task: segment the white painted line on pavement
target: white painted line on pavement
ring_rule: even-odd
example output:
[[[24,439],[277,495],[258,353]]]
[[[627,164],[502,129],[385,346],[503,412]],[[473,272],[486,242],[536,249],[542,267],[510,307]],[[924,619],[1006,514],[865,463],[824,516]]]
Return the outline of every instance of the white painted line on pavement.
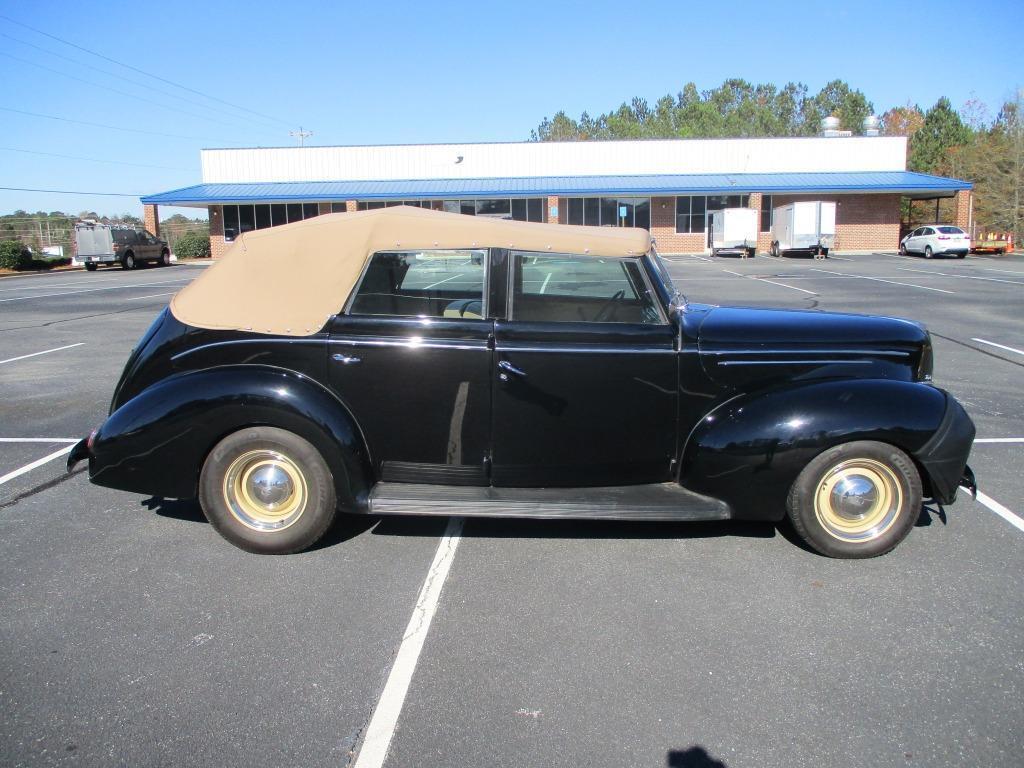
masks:
[[[1019,438],[985,438],[975,439],[973,443],[1024,443],[1024,436]]]
[[[166,292],[168,293],[163,293],[138,297],[132,297],[125,300],[127,301],[142,300],[151,298],[167,296],[173,295],[177,292]]]
[[[84,342],[81,342],[56,348],[2,360],[0,360],[0,364],[4,364],[55,352],[72,348],[84,345]]]
[[[1024,277],[1024,271],[1009,270],[1005,270],[992,268],[980,268],[986,271],[992,271],[1000,273],[1012,274]]]
[[[854,278],[857,278],[910,287],[948,294],[954,294],[954,291],[901,282],[856,274],[850,274],[837,272],[815,268],[810,268],[814,271]]]
[[[1007,346],[983,339],[980,338],[972,337],[972,340],[981,343],[985,344],[1008,351],[1013,352],[1017,354],[1024,355],[1024,351],[1016,348]]]
[[[440,595],[459,543],[464,522],[462,518],[451,518],[435,554],[383,690],[366,730],[366,734],[353,768],[381,768],[384,764],[415,669],[416,665],[439,601]]]
[[[826,258],[830,260],[849,261],[853,261],[853,259],[835,256],[830,255],[826,257]]]
[[[896,269],[903,271],[909,271],[917,273],[962,279],[966,279],[1006,283],[1013,284],[1024,285],[1024,282],[999,278],[994,278],[966,275],[953,274],[941,272],[908,268],[902,268],[896,267]]]
[[[1,485],[53,460],[70,453],[74,446],[70,445],[46,456],[0,477],[0,485]]]
[[[741,273],[726,269],[722,269],[723,272],[731,274],[740,277],[744,277],[746,276]]]
[[[0,443],[77,443],[80,438],[0,438]]]
[[[792,286],[765,278],[753,278],[761,282],[764,282],[802,292],[807,294],[814,295],[818,293],[811,291]]]
[[[1001,504],[980,491],[976,492],[976,500],[990,510],[1004,519],[1020,531],[1024,532],[1024,519],[1017,515]]]
[[[46,294],[39,294],[35,295],[0,299],[0,303],[4,303],[50,297],[78,294],[90,292],[95,292],[121,289],[125,288],[146,287],[175,282],[183,282],[187,280],[186,278],[178,278],[176,279],[137,284],[117,285],[105,287]]]

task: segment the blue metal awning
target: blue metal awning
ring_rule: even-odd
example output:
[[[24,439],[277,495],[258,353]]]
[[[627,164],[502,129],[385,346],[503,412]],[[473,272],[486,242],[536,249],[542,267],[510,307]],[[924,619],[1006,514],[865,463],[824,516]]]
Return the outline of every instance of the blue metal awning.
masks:
[[[142,197],[143,204],[194,206],[229,203],[342,201],[349,200],[457,199],[463,198],[572,196],[662,196],[704,194],[718,195],[760,192],[769,194],[860,193],[889,193],[921,198],[948,197],[973,186],[970,182],[908,171],[874,172],[582,176],[525,177],[406,180],[239,183],[219,183],[201,184]]]

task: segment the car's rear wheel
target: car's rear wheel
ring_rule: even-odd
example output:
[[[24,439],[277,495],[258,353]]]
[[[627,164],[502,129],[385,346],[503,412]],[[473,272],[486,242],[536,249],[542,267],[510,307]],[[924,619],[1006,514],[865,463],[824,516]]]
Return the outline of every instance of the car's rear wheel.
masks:
[[[918,519],[922,500],[922,485],[916,466],[905,453],[891,445],[870,441],[859,441],[839,445],[819,455],[806,466],[792,486],[787,502],[788,517],[799,534],[814,550],[828,556],[842,558],[864,558],[877,556],[890,551],[906,537]]]
[[[247,551],[264,554],[288,554],[306,549],[320,539],[330,526],[336,515],[336,500],[332,475],[321,455],[311,443],[291,432],[273,427],[255,427],[230,434],[214,447],[203,466],[199,486],[200,503],[208,520],[221,535],[233,544]]]
[[[86,270],[91,272],[97,270],[97,264],[93,263],[86,263],[85,266]]]
[[[931,247],[932,246],[926,246],[924,253],[925,257],[925,258],[929,259],[933,258],[933,251]]]
[[[779,257],[780,255],[779,244],[776,242],[772,242],[770,246],[770,255],[774,257]]]
[[[132,252],[128,252],[122,259],[121,264],[123,269],[127,270],[131,270],[136,268],[137,264],[136,260]]]

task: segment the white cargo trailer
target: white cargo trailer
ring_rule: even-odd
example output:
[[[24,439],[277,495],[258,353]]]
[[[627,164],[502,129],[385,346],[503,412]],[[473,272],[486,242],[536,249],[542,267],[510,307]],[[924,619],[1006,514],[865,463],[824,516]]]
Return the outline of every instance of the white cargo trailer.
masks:
[[[826,257],[834,243],[836,227],[836,203],[824,201],[800,201],[777,207],[773,211],[771,254],[778,257],[787,254],[810,254],[816,257]]]
[[[745,258],[754,255],[757,243],[759,219],[759,212],[751,208],[730,208],[712,211],[712,256],[728,253],[739,254]]]
[[[77,222],[74,226],[75,238],[75,250],[73,264],[84,264],[87,270],[94,271],[99,264],[112,264],[117,262],[118,258],[114,250],[114,240],[111,226],[89,219]]]

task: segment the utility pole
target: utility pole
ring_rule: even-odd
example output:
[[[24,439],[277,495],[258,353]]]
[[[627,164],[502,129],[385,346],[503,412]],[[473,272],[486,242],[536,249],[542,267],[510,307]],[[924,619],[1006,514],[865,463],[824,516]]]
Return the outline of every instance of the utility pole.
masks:
[[[290,131],[289,134],[293,137],[297,138],[299,147],[304,146],[304,139],[313,135],[313,131],[304,131],[301,125],[298,131]]]

